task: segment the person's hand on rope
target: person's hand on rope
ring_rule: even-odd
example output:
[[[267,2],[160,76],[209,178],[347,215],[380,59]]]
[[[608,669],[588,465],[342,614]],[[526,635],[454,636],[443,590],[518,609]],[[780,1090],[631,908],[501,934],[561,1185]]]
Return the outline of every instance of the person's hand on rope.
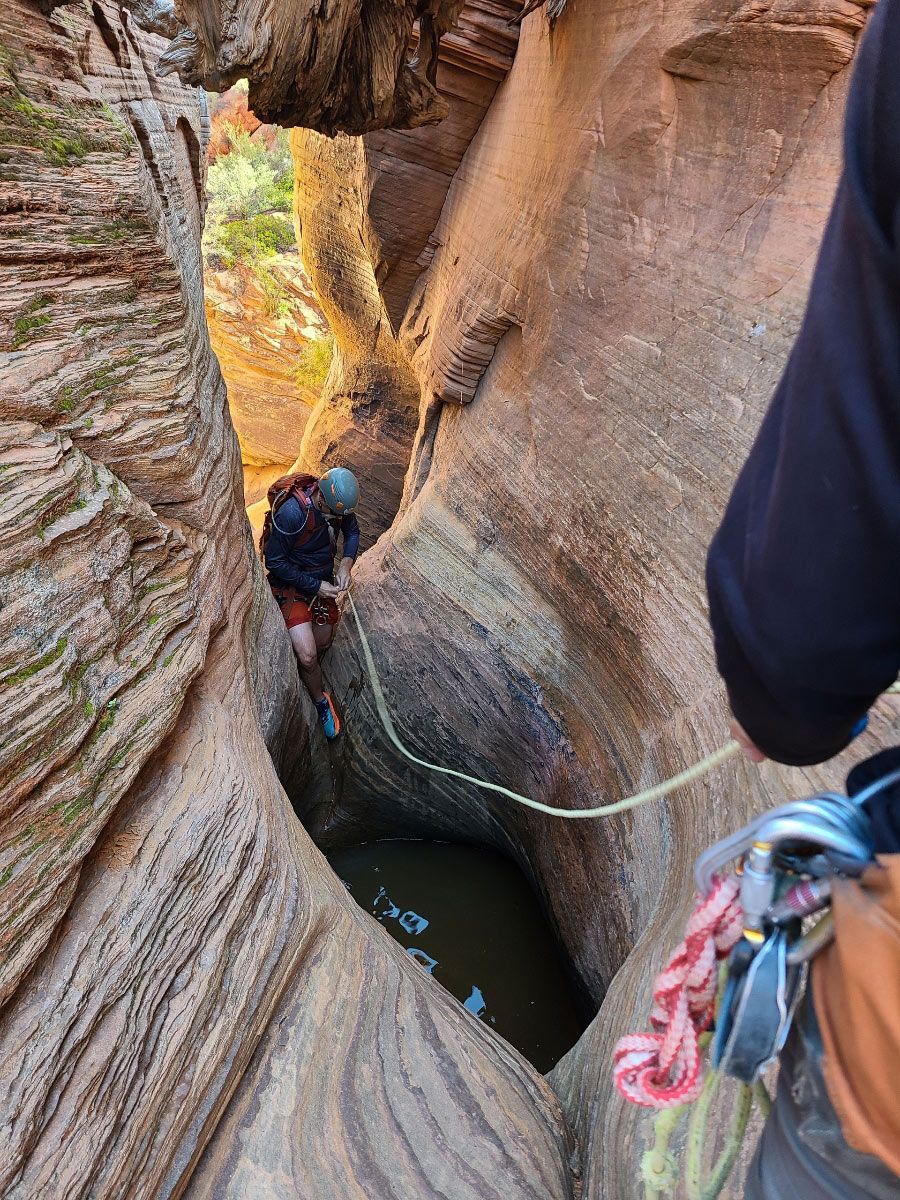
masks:
[[[750,762],[759,763],[766,761],[767,756],[751,739],[739,722],[733,718],[730,725],[730,729],[732,736],[740,745],[742,752]]]
[[[337,600],[341,593],[341,589],[337,586],[326,581],[322,581],[317,592],[318,597],[324,600],[328,599]]]
[[[351,582],[353,559],[346,558],[341,561],[336,576],[336,583],[340,592],[348,592]]]

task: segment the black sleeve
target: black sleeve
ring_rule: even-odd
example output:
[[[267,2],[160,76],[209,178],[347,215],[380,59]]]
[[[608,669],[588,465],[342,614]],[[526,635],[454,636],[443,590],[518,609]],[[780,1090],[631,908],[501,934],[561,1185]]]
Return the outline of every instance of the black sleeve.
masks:
[[[735,716],[761,750],[778,761],[800,765],[824,761],[847,745],[857,722],[900,669],[900,257],[897,250],[900,203],[900,0],[880,0],[859,49],[846,115],[844,169],[823,242],[802,327],[786,369],[708,554],[707,582],[717,658]]]
[[[302,530],[306,516],[298,502],[291,497],[277,509],[265,551],[265,565],[268,572],[280,582],[292,585],[307,596],[312,596],[318,593],[321,581],[317,576],[303,570],[295,564],[291,550],[294,536]]]
[[[341,529],[343,537],[343,557],[349,557],[355,561],[359,551],[360,533],[358,521],[355,515],[351,513],[344,516],[341,522]]]

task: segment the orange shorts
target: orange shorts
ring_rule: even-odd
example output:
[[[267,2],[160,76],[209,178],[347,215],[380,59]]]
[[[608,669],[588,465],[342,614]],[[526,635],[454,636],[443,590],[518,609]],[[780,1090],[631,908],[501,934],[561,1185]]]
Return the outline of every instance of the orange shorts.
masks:
[[[341,612],[334,600],[315,597],[309,601],[304,600],[294,588],[270,585],[288,629],[307,623],[335,626],[341,621]]]

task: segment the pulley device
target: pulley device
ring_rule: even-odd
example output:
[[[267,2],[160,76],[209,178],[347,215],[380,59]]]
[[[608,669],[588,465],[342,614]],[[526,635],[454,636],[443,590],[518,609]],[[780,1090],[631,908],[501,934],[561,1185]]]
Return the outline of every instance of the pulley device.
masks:
[[[700,895],[708,895],[718,874],[736,859],[743,930],[727,959],[727,980],[719,1008],[711,1053],[712,1066],[748,1084],[752,1084],[783,1047],[801,990],[806,963],[832,939],[831,912],[811,923],[829,904],[833,876],[858,877],[873,861],[873,840],[869,818],[857,801],[829,791],[805,800],[791,801],[759,817],[741,830],[711,847],[696,861],[695,877]]]

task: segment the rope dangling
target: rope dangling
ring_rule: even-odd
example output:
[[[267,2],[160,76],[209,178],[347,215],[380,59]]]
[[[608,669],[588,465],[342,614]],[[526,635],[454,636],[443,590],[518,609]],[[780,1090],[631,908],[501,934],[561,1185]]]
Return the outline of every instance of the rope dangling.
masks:
[[[619,1040],[614,1051],[614,1083],[623,1098],[644,1107],[667,1108],[693,1102],[702,1089],[702,1056],[698,1039],[713,1021],[717,988],[717,964],[724,959],[741,936],[743,914],[739,900],[739,885],[735,876],[716,876],[708,896],[699,898],[682,941],[655,982],[651,1020],[655,1032],[630,1034]]]

